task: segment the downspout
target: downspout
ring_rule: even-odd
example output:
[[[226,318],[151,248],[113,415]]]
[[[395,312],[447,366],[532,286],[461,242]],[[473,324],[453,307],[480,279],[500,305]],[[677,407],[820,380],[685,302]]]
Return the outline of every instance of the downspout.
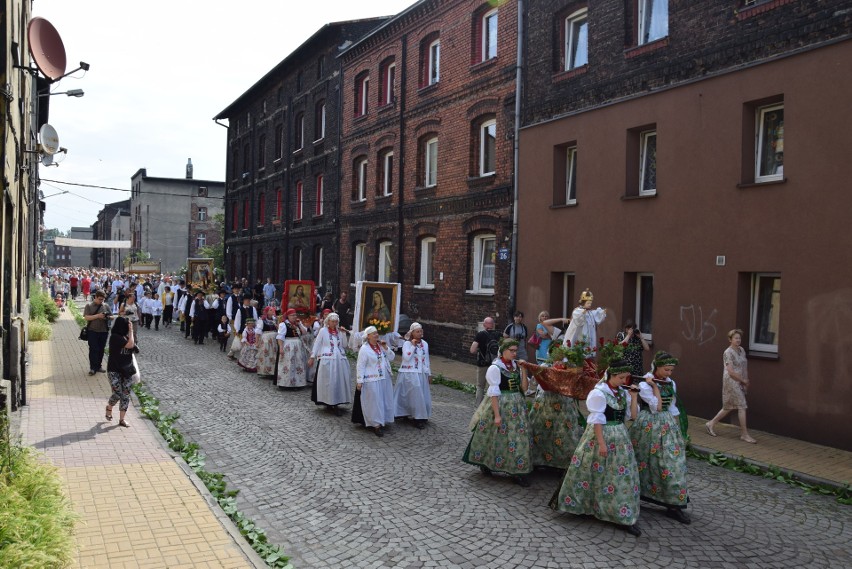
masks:
[[[228,147],[228,143],[230,135],[230,130],[229,125],[221,124],[218,119],[214,118],[214,123],[227,129],[226,140],[226,170],[224,178],[225,182],[224,187],[223,214],[224,215],[222,231],[223,261],[223,273],[233,280],[233,275],[228,275],[229,260],[228,247],[228,215],[230,199],[229,196],[230,191],[228,177],[229,166],[228,161],[233,154]],[[233,165],[230,165],[232,170],[233,172]]]
[[[344,66],[342,62],[339,58],[335,57],[338,67],[337,82],[335,86],[337,96],[336,107],[336,123],[335,127],[337,132],[337,160],[336,171],[334,181],[336,185],[336,198],[334,202],[335,212],[333,218],[335,247],[339,252],[342,248],[341,237],[341,215],[343,195],[343,190],[341,186],[343,153],[342,144],[343,104]],[[344,286],[348,293],[348,284],[344,284],[340,264],[336,264],[336,281],[342,293]]]
[[[398,194],[399,198],[398,215],[398,233],[397,268],[398,282],[405,283],[404,264],[404,242],[405,236],[404,217],[405,191],[404,185],[405,157],[405,128],[406,123],[405,116],[407,65],[407,34],[402,35],[402,44],[400,72],[399,107],[399,143],[398,178]]]
[[[508,307],[510,316],[515,311],[517,299],[518,229],[518,221],[519,189],[518,185],[519,175],[519,137],[521,106],[523,58],[523,47],[524,43],[523,24],[524,5],[523,0],[518,0],[517,7],[517,20],[518,24],[517,35],[517,54],[515,88],[514,128],[513,139],[513,191],[511,251]]]
[[[284,165],[282,195],[284,202],[281,224],[284,229],[284,262],[283,273],[286,277],[285,280],[289,280],[290,260],[290,161],[291,157],[290,142],[290,135],[292,132],[292,96],[288,94],[285,114],[284,155],[282,158]]]

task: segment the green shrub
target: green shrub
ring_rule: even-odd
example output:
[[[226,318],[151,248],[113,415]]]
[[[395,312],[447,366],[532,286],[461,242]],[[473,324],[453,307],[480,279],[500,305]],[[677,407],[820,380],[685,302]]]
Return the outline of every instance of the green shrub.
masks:
[[[39,317],[41,318],[29,321],[29,340],[33,342],[48,340],[52,337],[52,330],[50,324],[44,317]]]
[[[55,322],[59,316],[59,310],[56,306],[54,300],[50,298],[49,294],[42,291],[37,287],[31,287],[30,302],[30,316],[31,320],[36,320],[40,317],[44,318],[49,322]]]

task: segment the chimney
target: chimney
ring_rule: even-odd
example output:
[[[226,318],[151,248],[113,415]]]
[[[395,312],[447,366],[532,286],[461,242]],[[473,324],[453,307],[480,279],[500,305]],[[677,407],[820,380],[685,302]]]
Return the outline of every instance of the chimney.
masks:
[[[188,158],[188,161],[186,167],[186,179],[193,179],[193,166],[191,160],[191,158]]]

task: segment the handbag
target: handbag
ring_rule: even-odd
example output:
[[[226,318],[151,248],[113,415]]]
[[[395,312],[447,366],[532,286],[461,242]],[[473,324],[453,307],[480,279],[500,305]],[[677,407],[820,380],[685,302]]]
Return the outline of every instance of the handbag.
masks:
[[[80,333],[79,335],[79,339],[83,341],[88,341],[89,323],[87,322],[86,326],[82,328]]]
[[[130,363],[126,364],[120,368],[120,372],[123,378],[127,379],[130,378],[137,373],[134,363],[131,361]]]
[[[542,341],[542,337],[538,334],[537,330],[535,330],[532,336],[529,338],[528,343],[533,346],[536,347],[540,346]]]

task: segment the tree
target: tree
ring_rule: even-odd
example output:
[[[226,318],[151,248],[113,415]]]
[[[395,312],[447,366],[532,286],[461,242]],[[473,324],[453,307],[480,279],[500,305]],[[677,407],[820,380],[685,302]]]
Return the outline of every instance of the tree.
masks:
[[[206,258],[213,258],[213,264],[214,272],[217,276],[224,274],[224,213],[217,213],[212,218],[215,235],[219,238],[214,240],[215,244],[205,246],[198,248],[198,256]]]

